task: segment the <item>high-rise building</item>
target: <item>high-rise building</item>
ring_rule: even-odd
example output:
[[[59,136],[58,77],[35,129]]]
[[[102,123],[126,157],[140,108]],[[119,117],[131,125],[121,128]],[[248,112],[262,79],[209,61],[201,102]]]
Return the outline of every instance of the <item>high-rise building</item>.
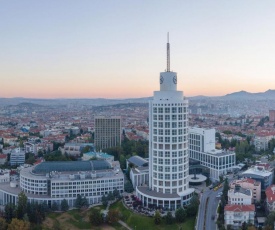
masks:
[[[100,150],[113,147],[119,146],[121,143],[121,117],[117,116],[106,117],[104,116],[98,116],[96,117],[95,118],[95,138],[94,143],[97,150]]]
[[[168,39],[167,48],[167,71],[160,73],[160,91],[155,91],[153,99],[149,103],[149,185],[136,187],[136,193],[145,206],[151,205],[160,206],[174,210],[189,202],[193,195],[195,189],[189,188],[188,178],[189,172],[188,139],[188,102],[184,97],[182,91],[177,91],[177,73],[170,71],[170,45]]]
[[[274,122],[275,122],[275,110],[269,110],[269,121]]]

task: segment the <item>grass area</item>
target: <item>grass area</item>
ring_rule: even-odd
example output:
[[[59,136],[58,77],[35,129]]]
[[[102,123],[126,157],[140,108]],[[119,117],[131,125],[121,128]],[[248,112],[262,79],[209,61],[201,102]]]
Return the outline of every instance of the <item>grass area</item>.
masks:
[[[45,222],[44,223],[43,229],[53,229],[54,225],[59,225],[60,229],[69,230],[87,229],[98,230],[125,230],[125,228],[118,223],[111,225],[105,224],[97,227],[93,226],[89,223],[89,214],[92,209],[104,210],[104,206],[96,206],[88,210],[82,210],[76,209],[63,213],[53,212],[55,213],[49,213]],[[153,230],[177,230],[181,228],[183,230],[193,230],[195,225],[195,218],[190,218],[182,224],[176,224],[166,225],[164,219],[160,225],[155,225],[153,218],[137,214],[124,207],[124,206],[120,200],[111,205],[109,209],[118,209],[121,213],[123,217],[122,220],[135,230],[144,230],[148,229]]]
[[[185,230],[193,230],[195,226],[195,217],[191,218],[190,218],[186,221],[184,223],[180,224],[175,223],[170,225],[166,225],[164,219],[160,225],[155,225],[153,217],[149,217],[137,214],[125,208],[121,201],[115,203],[110,206],[110,209],[118,209],[121,213],[123,217],[122,220],[126,223],[132,228],[136,230],[152,229],[153,230],[175,230],[180,229],[180,227]]]
[[[95,206],[88,210],[82,210],[76,209],[70,210],[67,212],[61,213],[63,212],[53,212],[48,214],[46,220],[45,220],[43,225],[44,229],[53,229],[54,225],[58,225],[60,229],[76,230],[79,229],[91,229],[96,230],[107,229],[111,229],[124,230],[124,229],[119,227],[122,225],[112,226],[110,226],[106,224],[96,227],[91,225],[89,221],[89,215],[91,210],[94,209],[101,210],[99,211],[104,210],[104,208],[101,204],[100,206]]]

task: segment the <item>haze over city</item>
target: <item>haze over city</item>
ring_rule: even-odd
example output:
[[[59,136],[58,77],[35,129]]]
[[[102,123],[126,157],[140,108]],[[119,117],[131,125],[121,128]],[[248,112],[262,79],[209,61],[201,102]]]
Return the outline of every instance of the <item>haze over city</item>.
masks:
[[[0,9],[0,28],[1,32],[0,41],[0,68],[1,84],[0,97],[63,98],[123,98],[152,96],[152,92],[159,89],[158,77],[160,72],[165,71],[166,65],[166,33],[170,32],[171,54],[171,70],[178,72],[178,89],[183,91],[186,96],[204,95],[209,96],[223,95],[236,91],[245,90],[251,92],[261,92],[274,88],[275,38],[274,22],[275,18],[274,9],[275,1],[142,1],[135,2],[119,1],[16,1],[2,1]]]

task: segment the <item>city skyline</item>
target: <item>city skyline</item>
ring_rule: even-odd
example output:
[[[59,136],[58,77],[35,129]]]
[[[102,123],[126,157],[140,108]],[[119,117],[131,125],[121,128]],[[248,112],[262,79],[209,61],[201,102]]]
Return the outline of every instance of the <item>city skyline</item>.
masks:
[[[275,59],[275,33],[272,23],[275,19],[272,9],[275,5],[274,1],[267,1],[263,4],[257,1],[228,2],[224,1],[207,1],[193,2],[189,1],[149,2],[129,3],[125,1],[107,2],[97,1],[93,2],[87,1],[76,2],[72,1],[56,2],[15,1],[2,3],[0,10],[1,47],[0,60],[1,87],[0,97],[57,98],[127,98],[152,96],[152,92],[158,90],[158,72],[166,69],[166,33],[170,31],[171,55],[171,70],[176,70],[179,76],[178,83],[178,89],[183,91],[186,96],[204,95],[209,96],[219,96],[242,90],[253,92],[261,92],[274,88],[274,80],[275,70],[273,66]]]

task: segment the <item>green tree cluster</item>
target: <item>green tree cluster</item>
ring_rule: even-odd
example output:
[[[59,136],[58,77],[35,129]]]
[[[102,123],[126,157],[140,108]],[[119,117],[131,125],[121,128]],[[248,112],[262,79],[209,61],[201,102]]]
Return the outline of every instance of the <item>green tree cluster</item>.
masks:
[[[56,150],[58,151],[54,151],[50,153],[45,154],[44,157],[45,161],[69,161],[71,160],[70,157],[65,154],[64,155],[60,152],[62,151]]]
[[[194,216],[197,214],[200,202],[199,199],[198,195],[195,194],[192,198],[191,197],[190,203],[187,207],[186,212],[187,210],[187,214],[189,217]]]
[[[65,199],[64,198],[61,202],[61,211],[65,212],[69,210],[69,208],[68,201]]]
[[[178,209],[177,209],[175,213],[175,217],[177,222],[182,223],[184,222],[187,216],[187,214],[186,209],[185,211],[182,207]]]
[[[131,156],[136,155],[143,157],[148,157],[149,142],[144,140],[139,140],[137,141],[133,140],[129,140],[125,135],[124,138],[121,144],[121,146],[105,149],[103,151],[109,154],[114,156],[114,159],[119,161],[122,169],[125,169],[126,167],[126,159],[130,158]]]
[[[82,196],[78,194],[75,202],[75,207],[78,208],[88,207],[89,205],[88,201],[86,197],[82,197]]]
[[[104,220],[103,221],[103,216],[99,209],[92,209],[90,214],[89,217],[90,223],[93,225],[98,226],[102,224]]]
[[[116,223],[119,219],[121,215],[121,214],[118,209],[110,209],[108,212],[107,217],[107,221],[112,224]]]
[[[28,202],[27,199],[26,195],[22,192],[18,195],[18,202],[17,206],[14,205],[10,203],[6,204],[4,210],[4,216],[5,220],[7,223],[11,223],[13,219],[22,220],[27,220],[27,222],[29,222],[33,224],[40,225],[43,221],[45,218],[46,214],[49,210],[47,204],[45,203],[39,204],[36,202]]]
[[[158,225],[161,223],[161,219],[162,219],[159,211],[156,211],[154,215],[154,222],[157,226]]]

